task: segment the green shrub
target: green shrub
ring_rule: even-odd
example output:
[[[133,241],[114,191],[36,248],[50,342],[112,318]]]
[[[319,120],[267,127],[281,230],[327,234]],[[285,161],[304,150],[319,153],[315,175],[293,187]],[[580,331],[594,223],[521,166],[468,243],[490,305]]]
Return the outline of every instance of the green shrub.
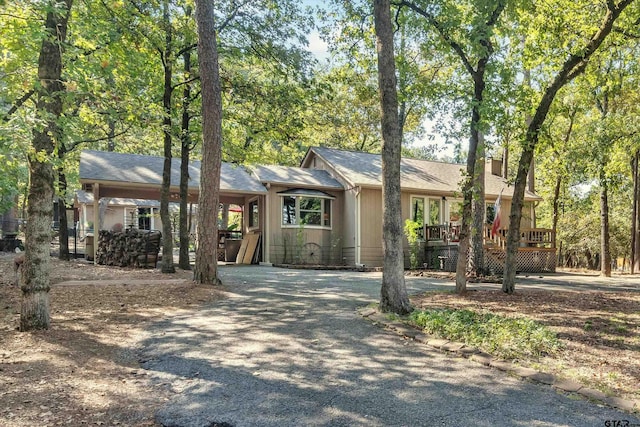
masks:
[[[480,313],[469,310],[434,309],[430,310],[415,311],[408,317],[412,323],[422,328],[427,332],[449,340],[458,341],[506,359],[539,357],[544,355],[556,353],[562,346],[555,333],[544,326],[530,319],[505,317],[486,312]]]
[[[416,269],[419,263],[418,259],[419,253],[419,241],[418,230],[420,229],[421,225],[418,223],[409,219],[405,220],[404,233],[407,239],[409,244],[410,258],[410,269]]]

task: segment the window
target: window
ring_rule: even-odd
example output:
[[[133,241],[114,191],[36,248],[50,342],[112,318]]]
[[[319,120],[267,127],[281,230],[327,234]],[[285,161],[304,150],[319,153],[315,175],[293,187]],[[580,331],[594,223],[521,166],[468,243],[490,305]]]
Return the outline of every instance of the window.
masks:
[[[327,198],[304,196],[294,196],[286,195],[282,197],[282,226],[292,226],[301,224],[306,226],[331,227],[331,199]]]
[[[258,201],[254,200],[249,202],[248,209],[248,224],[249,228],[254,228],[259,227],[259,212]]]
[[[299,197],[299,205],[300,217],[302,224],[309,225],[322,225],[322,216],[323,212],[322,205],[322,199],[317,198],[303,197]]]
[[[138,229],[143,230],[151,230],[151,208],[138,208]]]
[[[283,201],[282,224],[284,225],[293,225],[297,224],[296,209],[296,197],[287,196],[283,197]]]
[[[420,229],[417,231],[420,238],[424,238],[424,225],[433,226],[442,224],[441,217],[441,209],[442,203],[440,199],[415,196],[411,197],[411,219],[420,225]]]
[[[422,197],[411,197],[411,219],[420,225],[419,229],[417,230],[419,238],[424,238],[424,224],[425,226],[424,215],[425,209],[424,207],[425,203],[425,199]]]
[[[441,225],[441,199],[429,199],[429,210],[428,225]]]

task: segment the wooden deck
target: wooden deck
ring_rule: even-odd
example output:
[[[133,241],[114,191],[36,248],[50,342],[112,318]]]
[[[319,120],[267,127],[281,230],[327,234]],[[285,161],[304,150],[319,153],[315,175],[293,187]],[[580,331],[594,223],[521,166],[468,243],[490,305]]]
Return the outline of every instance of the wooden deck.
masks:
[[[554,272],[556,267],[556,249],[554,245],[555,237],[552,229],[534,228],[520,230],[521,237],[517,257],[518,271],[529,272]],[[459,237],[459,226],[436,225],[425,227],[425,262],[429,267],[449,271],[455,271],[458,253]],[[501,229],[493,236],[491,232],[491,227],[487,225],[484,229],[483,236],[483,242],[485,250],[485,269],[494,274],[502,274],[506,257],[506,237],[508,233],[508,229]]]

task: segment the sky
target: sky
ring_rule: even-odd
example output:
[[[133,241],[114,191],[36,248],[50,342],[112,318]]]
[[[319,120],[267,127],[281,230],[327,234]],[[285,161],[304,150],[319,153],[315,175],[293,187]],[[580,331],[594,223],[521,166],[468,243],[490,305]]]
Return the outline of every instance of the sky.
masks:
[[[426,136],[422,139],[414,142],[413,146],[423,146],[431,144],[435,141],[440,149],[442,150],[438,155],[447,156],[451,158],[454,156],[454,148],[453,144],[446,144],[444,138],[442,137],[434,130],[435,122],[426,119],[423,125],[427,131],[426,133],[434,136],[434,140],[428,140]],[[328,47],[327,43],[321,39],[320,34],[317,30],[312,30],[308,36],[308,50],[320,61],[326,60],[329,56]],[[326,1],[320,0],[303,0],[303,5],[313,7],[326,6]]]

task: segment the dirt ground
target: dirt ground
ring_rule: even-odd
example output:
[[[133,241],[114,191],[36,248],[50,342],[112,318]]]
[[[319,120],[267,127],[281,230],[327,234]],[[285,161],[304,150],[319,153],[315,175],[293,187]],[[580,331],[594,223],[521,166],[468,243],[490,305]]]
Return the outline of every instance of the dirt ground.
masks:
[[[565,347],[559,354],[536,360],[518,360],[518,364],[576,380],[582,384],[619,397],[635,400],[640,404],[640,292],[556,291],[518,291],[512,295],[507,295],[500,291],[476,290],[461,296],[451,293],[429,293],[412,299],[412,304],[418,308],[464,308],[512,316],[532,318],[554,330]]]
[[[0,254],[0,403],[0,425],[8,427],[41,426],[84,426],[88,425],[155,426],[153,412],[165,399],[160,390],[151,387],[144,370],[140,369],[137,357],[132,351],[147,323],[225,297],[224,289],[196,285],[191,280],[192,272],[179,270],[175,275],[164,275],[155,270],[137,270],[91,265],[82,260],[62,262],[52,258],[51,329],[45,332],[21,333],[17,331],[21,295],[19,289],[13,285],[12,254]],[[519,292],[509,297],[500,292],[474,291],[463,297],[444,293],[435,293],[413,299],[415,306],[468,307],[516,316],[534,317],[557,332],[567,348],[559,356],[538,361],[518,361],[544,371],[558,373],[622,397],[640,400],[640,294],[589,292]]]
[[[148,322],[224,297],[223,290],[195,284],[191,281],[192,273],[180,270],[174,275],[164,275],[155,270],[138,270],[90,265],[83,260],[62,262],[52,258],[51,329],[45,332],[21,333],[16,330],[19,319],[21,291],[11,284],[14,279],[12,267],[13,254],[0,254],[0,385],[0,425],[5,427],[22,426],[80,426],[87,425],[154,426],[154,411],[164,400],[158,389],[151,388],[135,354],[128,350],[135,347],[136,338]],[[84,283],[66,284],[61,282],[80,281]]]

